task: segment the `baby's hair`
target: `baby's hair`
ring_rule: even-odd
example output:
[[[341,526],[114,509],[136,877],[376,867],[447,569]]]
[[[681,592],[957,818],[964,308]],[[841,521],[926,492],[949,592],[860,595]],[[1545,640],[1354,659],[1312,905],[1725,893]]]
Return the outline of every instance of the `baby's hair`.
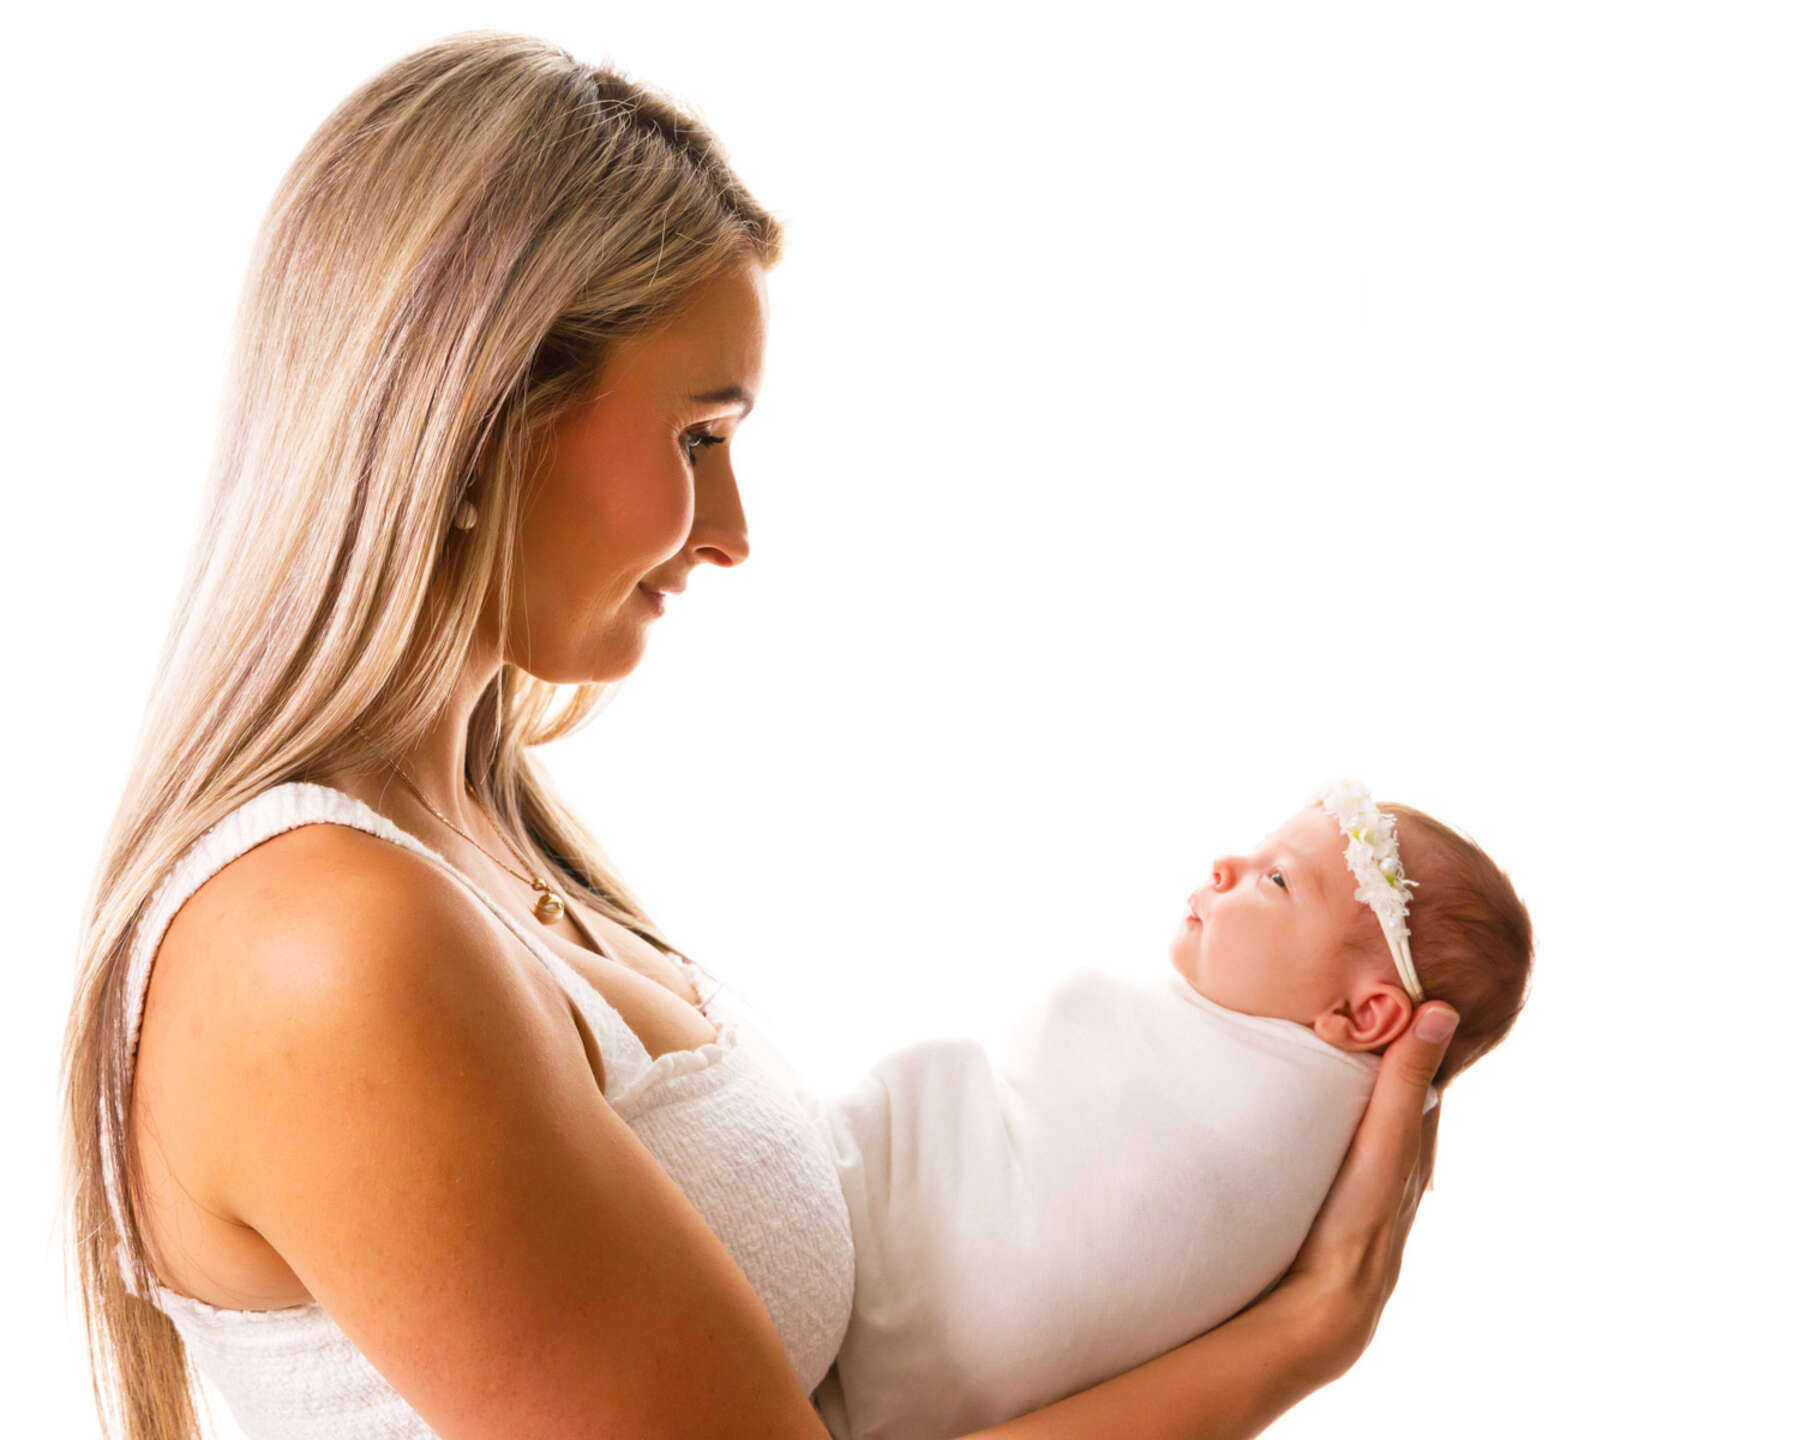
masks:
[[[1437,819],[1406,805],[1383,803],[1378,808],[1392,816],[1405,875],[1419,884],[1412,892],[1407,920],[1412,956],[1427,1000],[1441,1000],[1455,1007],[1461,1020],[1433,1082],[1441,1088],[1508,1035],[1525,1001],[1534,957],[1531,918],[1505,873],[1472,840]]]

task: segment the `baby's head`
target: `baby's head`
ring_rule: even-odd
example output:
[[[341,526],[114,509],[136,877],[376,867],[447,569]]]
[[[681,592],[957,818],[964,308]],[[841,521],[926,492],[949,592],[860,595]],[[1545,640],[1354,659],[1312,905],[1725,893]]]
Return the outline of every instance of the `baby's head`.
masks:
[[[1379,875],[1380,836],[1363,826],[1375,854],[1346,834],[1337,815],[1352,825],[1358,792],[1339,785],[1326,798],[1294,815],[1250,854],[1221,857],[1209,881],[1190,895],[1189,912],[1171,946],[1171,963],[1203,996],[1231,1010],[1292,1020],[1343,1050],[1380,1052],[1409,1026],[1415,1006],[1434,999],[1451,1004],[1462,1018],[1434,1082],[1440,1087],[1506,1036],[1524,1003],[1532,961],[1530,918],[1506,876],[1473,842],[1430,816],[1396,803],[1377,807],[1391,824],[1405,887],[1391,886]],[[1360,882],[1368,895],[1389,888],[1408,902],[1391,946],[1374,905],[1357,898]],[[1399,964],[1409,948],[1417,989],[1412,992]],[[1365,861],[1364,883],[1351,869],[1348,854]],[[1397,914],[1397,900],[1376,901]]]

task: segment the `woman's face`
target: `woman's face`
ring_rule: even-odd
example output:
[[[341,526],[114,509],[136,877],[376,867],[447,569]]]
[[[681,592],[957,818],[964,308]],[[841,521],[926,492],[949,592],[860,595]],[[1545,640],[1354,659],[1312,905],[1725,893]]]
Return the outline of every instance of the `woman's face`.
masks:
[[[609,357],[589,397],[557,424],[535,457],[522,520],[522,571],[514,571],[518,592],[503,645],[503,657],[541,679],[559,684],[621,679],[635,667],[663,602],[653,591],[674,598],[699,564],[735,565],[748,556],[747,533],[728,444],[760,388],[768,311],[762,267],[748,259],[698,288],[675,318],[657,330],[622,340]]]

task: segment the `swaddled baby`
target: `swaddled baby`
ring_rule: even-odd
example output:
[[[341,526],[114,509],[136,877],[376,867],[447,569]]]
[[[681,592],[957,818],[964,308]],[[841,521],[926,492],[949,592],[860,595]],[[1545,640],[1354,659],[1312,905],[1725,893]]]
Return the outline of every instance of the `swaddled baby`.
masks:
[[[1277,1282],[1297,1253],[1344,1157],[1374,1083],[1378,1057],[1427,996],[1453,1004],[1462,1019],[1436,1080],[1439,1087],[1503,1037],[1521,1008],[1531,960],[1530,920],[1501,870],[1464,836],[1406,806],[1377,807],[1361,787],[1334,783],[1249,854],[1221,859],[1193,895],[1170,950],[1171,972],[1126,980],[1085,969],[1068,976],[1023,1019],[997,1059],[969,1039],[932,1040],[885,1057],[851,1093],[822,1101],[853,1226],[857,1273],[851,1323],[818,1407],[837,1440],[930,1440],[962,1434],[1031,1411],[1145,1362],[1226,1320]]]

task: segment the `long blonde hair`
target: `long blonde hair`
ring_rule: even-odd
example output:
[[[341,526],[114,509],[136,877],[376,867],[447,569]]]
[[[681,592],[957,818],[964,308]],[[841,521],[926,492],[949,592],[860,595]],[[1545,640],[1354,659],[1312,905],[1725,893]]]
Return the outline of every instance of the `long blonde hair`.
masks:
[[[206,501],[132,762],[84,907],[77,976],[62,1057],[64,1209],[102,1424],[130,1440],[186,1440],[199,1434],[191,1365],[172,1323],[150,1302],[139,1171],[130,1141],[125,987],[133,934],[157,885],[183,851],[230,811],[271,786],[369,759],[358,728],[403,755],[451,701],[487,595],[497,587],[504,635],[520,500],[531,445],[589,390],[615,341],[667,321],[697,285],[748,256],[767,268],[780,257],[781,228],[733,175],[714,136],[670,100],[536,38],[472,30],[407,55],[356,90],[325,120],[283,178],[259,233],[242,296]],[[577,818],[554,795],[526,750],[578,729],[609,689],[584,683],[553,717],[556,687],[504,663],[474,708],[466,740],[468,780],[506,835],[596,909],[673,951]],[[449,528],[464,497],[479,510],[473,531]],[[123,1215],[108,1202],[107,1173],[124,1180]]]

